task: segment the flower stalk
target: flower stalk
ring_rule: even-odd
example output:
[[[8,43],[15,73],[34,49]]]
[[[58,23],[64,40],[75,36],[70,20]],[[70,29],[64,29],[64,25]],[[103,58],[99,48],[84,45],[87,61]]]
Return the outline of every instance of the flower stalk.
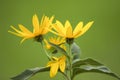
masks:
[[[69,44],[69,50],[68,48],[69,52],[68,50],[69,58],[68,60],[69,64],[69,79],[71,80],[72,72],[72,57],[71,48],[71,44]]]
[[[51,57],[46,50],[44,46],[43,41],[39,42],[41,43],[42,51],[43,49],[45,53],[49,60],[51,60]]]

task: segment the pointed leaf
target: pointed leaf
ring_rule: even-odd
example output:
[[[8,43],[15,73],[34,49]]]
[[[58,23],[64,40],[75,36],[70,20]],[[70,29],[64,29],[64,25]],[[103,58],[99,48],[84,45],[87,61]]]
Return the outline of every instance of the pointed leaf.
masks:
[[[49,67],[44,67],[38,68],[40,67],[35,67],[37,68],[28,69],[23,72],[20,74],[16,76],[11,78],[13,80],[27,80],[28,79],[37,73],[42,72],[49,71],[50,70]]]
[[[73,60],[80,59],[80,47],[74,42],[71,47],[71,49],[73,56]]]
[[[106,74],[113,77],[118,78],[116,79],[120,80],[120,77],[111,71],[105,66],[96,66],[98,67],[92,66],[88,66],[84,67],[77,67],[73,69],[73,74],[72,79],[78,74],[89,72],[93,72],[98,73]]]
[[[57,45],[50,42],[49,43],[50,45],[60,52],[67,57],[68,57],[67,52],[62,48]]]
[[[72,64],[73,68],[76,67],[80,67],[82,65],[91,65],[96,66],[100,66],[104,65],[99,62],[93,59],[89,58],[86,59],[82,60],[80,59],[74,60]]]

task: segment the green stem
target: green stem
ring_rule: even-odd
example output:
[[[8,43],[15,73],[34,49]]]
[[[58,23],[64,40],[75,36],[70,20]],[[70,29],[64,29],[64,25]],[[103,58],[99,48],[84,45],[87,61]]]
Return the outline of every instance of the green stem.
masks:
[[[52,58],[50,56],[44,47],[43,42],[41,42],[42,48],[47,56],[49,60],[50,59]]]
[[[69,44],[69,73],[70,71],[69,79],[71,80],[72,72],[72,57],[71,48],[71,44]]]
[[[66,79],[66,80],[70,80],[67,74],[63,73],[64,72],[61,72],[64,76]]]

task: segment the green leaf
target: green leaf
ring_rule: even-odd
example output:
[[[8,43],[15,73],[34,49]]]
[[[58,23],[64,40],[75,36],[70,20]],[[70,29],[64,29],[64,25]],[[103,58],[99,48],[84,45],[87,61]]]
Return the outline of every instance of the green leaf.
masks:
[[[37,67],[36,68],[28,69],[23,72],[20,74],[16,76],[11,78],[13,80],[27,80],[28,79],[37,73],[42,72],[49,71],[51,69],[48,67],[40,67],[42,68]]]
[[[88,72],[92,72],[99,73],[106,74],[113,77],[118,78],[116,79],[120,80],[120,77],[119,77],[114,73],[109,70],[106,66],[95,66],[97,67],[93,66],[88,66],[84,67],[77,67],[73,69],[73,73],[72,80],[73,80],[74,77],[79,74]]]
[[[50,42],[49,43],[49,44],[61,53],[67,57],[68,57],[67,52],[62,48],[57,45]]]
[[[73,69],[75,67],[79,67],[83,65],[91,65],[96,66],[100,66],[104,65],[99,62],[93,59],[89,58],[86,59],[81,60],[83,59],[78,59],[73,61],[72,65]]]
[[[80,47],[74,42],[71,46],[71,51],[73,55],[73,60],[80,59]]]
[[[93,59],[89,58],[82,60],[78,59],[73,62],[72,64],[73,72],[72,79],[78,74],[84,73],[87,72],[93,72],[106,74],[114,77],[120,80],[120,78],[114,73],[109,70],[109,69],[99,62]]]

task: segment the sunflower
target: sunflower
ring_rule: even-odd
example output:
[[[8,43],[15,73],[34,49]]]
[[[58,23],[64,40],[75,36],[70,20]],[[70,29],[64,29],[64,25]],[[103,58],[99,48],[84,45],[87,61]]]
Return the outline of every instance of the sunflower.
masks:
[[[43,39],[43,35],[47,34],[49,32],[48,29],[51,29],[51,25],[54,18],[53,15],[49,20],[49,17],[45,16],[42,17],[41,21],[40,23],[36,14],[33,16],[32,22],[33,24],[33,32],[29,31],[26,27],[21,24],[18,25],[20,30],[17,29],[13,26],[10,27],[15,31],[7,31],[15,35],[24,38],[21,40],[21,44],[24,40],[33,38],[37,41],[42,41]]]
[[[55,24],[53,24],[53,29],[55,30],[50,30],[51,32],[62,37],[66,38],[67,42],[75,40],[73,39],[76,38],[82,35],[90,28],[93,23],[93,21],[89,22],[83,27],[83,22],[79,22],[75,28],[74,30],[73,30],[71,25],[69,21],[68,20],[66,21],[64,27],[63,24],[59,21],[57,20]]]
[[[64,56],[59,57],[61,58],[53,57],[52,60],[48,62],[47,67],[50,67],[50,77],[54,77],[57,73],[59,68],[61,72],[64,72],[65,70],[66,65],[65,60],[66,62],[66,57]]]

